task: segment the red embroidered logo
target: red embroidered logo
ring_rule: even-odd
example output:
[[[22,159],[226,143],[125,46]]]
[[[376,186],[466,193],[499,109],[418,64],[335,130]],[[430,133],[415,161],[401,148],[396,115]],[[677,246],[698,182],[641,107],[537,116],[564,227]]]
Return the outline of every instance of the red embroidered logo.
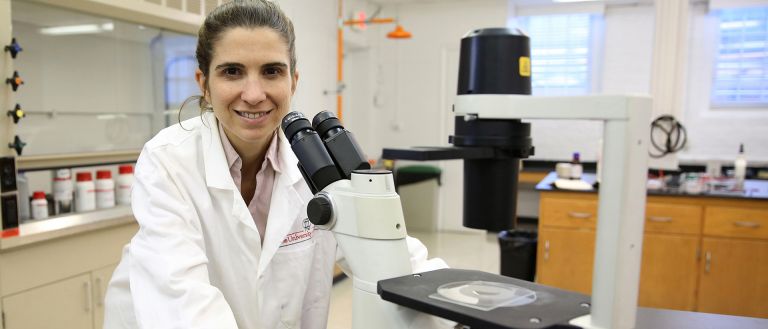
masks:
[[[305,219],[302,225],[304,230],[290,233],[285,237],[280,246],[281,247],[287,246],[299,243],[311,239],[314,231],[314,225],[310,224],[308,219]]]

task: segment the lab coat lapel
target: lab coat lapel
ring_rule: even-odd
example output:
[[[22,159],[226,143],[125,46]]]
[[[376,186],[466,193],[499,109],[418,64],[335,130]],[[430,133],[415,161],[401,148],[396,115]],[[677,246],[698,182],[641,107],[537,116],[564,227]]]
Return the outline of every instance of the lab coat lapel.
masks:
[[[278,155],[280,159],[280,173],[276,173],[275,183],[273,187],[272,195],[265,236],[265,240],[262,246],[262,253],[259,262],[259,275],[261,275],[296,222],[297,218],[305,204],[298,189],[300,184],[301,175],[296,165],[298,162],[288,144],[282,131],[279,131],[280,145],[279,143]]]
[[[220,136],[218,123],[213,113],[207,112],[202,115],[202,118],[209,129],[201,135],[203,144],[202,150],[205,167],[206,184],[210,188],[221,189],[224,194],[227,198],[231,198],[232,204],[231,214],[246,226],[255,231],[257,230],[247,206],[242,199],[229,171],[228,163]]]
[[[213,113],[207,112],[202,115],[202,118],[209,129],[202,133],[202,154],[205,167],[206,186],[220,189],[233,190],[237,190],[229,172],[228,164],[220,136],[216,119]]]

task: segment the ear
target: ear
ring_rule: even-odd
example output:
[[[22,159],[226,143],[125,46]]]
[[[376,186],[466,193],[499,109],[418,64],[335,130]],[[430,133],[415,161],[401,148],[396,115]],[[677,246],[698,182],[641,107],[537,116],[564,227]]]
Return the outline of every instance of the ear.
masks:
[[[293,95],[295,92],[299,78],[299,73],[298,71],[294,71],[293,80],[292,78],[291,94]]]
[[[205,85],[206,87],[206,78],[201,70],[198,67],[195,72],[195,79],[199,87],[201,93],[206,101],[210,101],[207,98],[208,94]]]

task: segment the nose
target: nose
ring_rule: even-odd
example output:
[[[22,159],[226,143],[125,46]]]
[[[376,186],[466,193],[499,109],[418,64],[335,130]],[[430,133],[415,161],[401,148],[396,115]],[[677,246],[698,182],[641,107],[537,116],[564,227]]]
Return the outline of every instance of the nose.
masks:
[[[255,105],[262,101],[266,99],[266,94],[261,81],[256,78],[251,78],[246,80],[241,93],[241,99],[246,102],[252,105]]]

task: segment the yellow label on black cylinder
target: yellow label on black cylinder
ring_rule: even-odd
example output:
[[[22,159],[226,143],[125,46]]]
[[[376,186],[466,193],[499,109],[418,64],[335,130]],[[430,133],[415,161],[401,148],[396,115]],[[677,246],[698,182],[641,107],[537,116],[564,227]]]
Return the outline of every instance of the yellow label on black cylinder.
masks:
[[[519,68],[520,76],[525,77],[530,77],[531,75],[530,57],[520,57],[519,60]]]

